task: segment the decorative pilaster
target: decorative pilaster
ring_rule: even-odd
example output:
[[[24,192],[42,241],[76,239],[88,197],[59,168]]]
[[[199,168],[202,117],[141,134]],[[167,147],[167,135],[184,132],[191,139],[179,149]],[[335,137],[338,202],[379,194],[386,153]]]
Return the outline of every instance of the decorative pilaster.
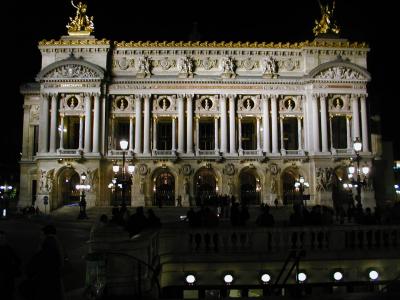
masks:
[[[88,94],[86,94],[84,98],[85,102],[85,135],[84,152],[87,153],[91,152],[91,96]]]
[[[369,152],[369,143],[367,115],[366,98],[365,94],[360,97],[361,109],[361,115],[362,143],[363,144],[362,151],[365,152]]]
[[[57,124],[57,112],[58,114],[57,107],[57,96],[55,93],[53,96],[52,94],[51,109],[51,115],[50,134],[50,151],[51,153],[55,153],[56,151],[56,144]]]
[[[347,149],[352,149],[351,132],[351,116],[347,115],[346,118],[346,127],[347,143]]]
[[[83,133],[84,125],[83,121],[84,117],[85,116],[81,115],[79,117],[79,150],[83,150]]]
[[[100,97],[97,93],[94,97],[94,112],[93,131],[93,152],[95,153],[99,153],[99,147],[100,127]]]
[[[239,155],[243,155],[242,140],[242,118],[240,115],[238,118],[238,149]]]
[[[276,154],[279,153],[278,148],[278,133],[277,106],[277,97],[276,95],[272,95],[271,98],[271,108],[272,128],[272,153]]]
[[[320,143],[319,128],[319,124],[318,113],[319,115],[318,108],[318,95],[313,95],[312,106],[312,122],[313,128],[314,152],[316,153],[320,152]]]
[[[64,115],[61,115],[60,118],[60,145],[59,147],[61,150],[64,149]]]
[[[176,117],[172,117],[172,145],[171,149],[173,153],[174,152],[176,151]]]
[[[231,95],[229,98],[229,119],[230,127],[229,125],[230,133],[230,154],[235,154],[236,152],[236,138],[235,119],[235,96]]]
[[[298,149],[300,152],[303,148],[302,143],[302,119],[301,117],[297,117],[298,135]]]
[[[326,97],[325,95],[321,95],[320,98],[320,108],[321,124],[322,144],[322,152],[326,153],[327,151],[328,153],[328,145],[327,126],[327,119],[326,114],[327,116],[326,103]]]
[[[49,120],[49,102],[48,95],[44,94],[42,95],[41,104],[41,111],[39,127],[39,151],[40,153],[44,153],[48,152],[48,142]]]
[[[279,121],[280,119],[280,142],[281,140],[280,147],[281,153],[283,153],[285,149],[284,140],[283,123],[284,116],[280,116]]]
[[[186,95],[187,105],[187,116],[186,114],[187,120],[187,145],[186,150],[188,155],[193,155],[193,117],[192,100],[193,96],[191,95]]]
[[[215,143],[214,147],[215,151],[215,154],[218,154],[219,153],[218,136],[219,131],[218,124],[218,117],[215,117],[214,120],[214,137],[215,141],[214,143]]]
[[[185,129],[184,122],[185,124],[184,117],[184,101],[183,96],[178,96],[178,152],[180,153],[184,153],[184,137]]]
[[[133,129],[133,116],[129,116],[129,122],[130,120],[129,127],[129,151],[132,152],[133,150],[133,134],[134,136]]]
[[[260,126],[260,117],[256,117],[256,128],[257,144],[257,153],[260,154],[261,150],[261,143]]]
[[[144,98],[144,129],[143,154],[146,155],[150,155],[150,95],[145,95]]]
[[[155,116],[153,116],[153,151],[156,151],[157,149],[157,117]]]
[[[263,124],[263,152],[268,153],[270,152],[270,142],[269,138],[270,134],[269,117],[269,100],[267,96],[263,96],[262,103],[262,110],[263,114],[262,118]]]
[[[358,96],[353,94],[354,95],[351,95],[352,108],[353,118],[353,142],[358,136],[360,139],[360,126],[359,113]]]
[[[135,99],[135,148],[134,152],[137,154],[140,154],[142,148],[141,144],[142,128],[142,116],[141,101],[141,97],[139,94]]]
[[[227,116],[226,103],[226,99],[227,97],[223,95],[221,95],[220,98],[220,110],[221,116],[220,120],[221,124],[221,152],[224,154],[228,153],[227,152]]]
[[[197,115],[195,118],[195,124],[196,128],[195,126],[196,134],[196,145],[195,149],[196,151],[196,155],[200,154],[199,153],[200,148],[199,145],[199,118]]]

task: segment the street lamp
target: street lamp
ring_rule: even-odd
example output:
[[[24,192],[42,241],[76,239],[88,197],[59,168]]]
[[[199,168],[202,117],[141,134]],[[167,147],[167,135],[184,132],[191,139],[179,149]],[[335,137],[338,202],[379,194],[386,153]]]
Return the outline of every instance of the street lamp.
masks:
[[[13,190],[13,186],[5,184],[0,186],[1,198],[1,218],[6,218],[7,216],[7,212],[9,203],[8,202],[10,197],[9,193]]]
[[[86,213],[86,203],[87,205],[85,198],[85,191],[90,189],[90,185],[84,183],[87,177],[85,173],[82,173],[81,176],[81,184],[77,185],[76,184],[76,189],[81,191],[81,198],[79,203],[80,211],[78,217],[78,219],[88,219],[88,217]]]
[[[355,152],[356,156],[356,162],[357,166],[355,167],[351,164],[348,168],[348,177],[351,182],[352,185],[356,187],[357,193],[356,198],[357,206],[358,208],[362,208],[361,199],[361,186],[366,184],[366,178],[370,170],[370,168],[366,165],[360,168],[360,162],[361,158],[360,153],[362,149],[362,144],[359,138],[358,137],[354,140],[353,144],[353,148]],[[362,181],[361,175],[363,175],[363,179]]]
[[[126,188],[127,184],[131,183],[131,178],[126,176],[125,163],[125,152],[128,148],[128,141],[123,139],[124,140],[120,140],[120,147],[122,151],[122,159],[123,157],[122,164],[121,177],[119,178],[119,182],[118,186],[121,186],[122,190],[122,200],[121,204],[122,208],[126,208],[125,195]],[[135,169],[135,165],[129,164],[128,167],[128,172],[131,176],[132,175]],[[119,168],[118,164],[113,164],[113,169],[114,173],[118,173],[119,172]]]
[[[294,187],[295,185],[296,192],[297,190],[300,194],[300,198],[303,205],[303,200],[304,202],[304,206],[306,206],[306,200],[304,196],[305,187],[306,188],[310,187],[309,186],[309,183],[305,181],[304,177],[302,176],[300,176],[299,180],[295,182]]]

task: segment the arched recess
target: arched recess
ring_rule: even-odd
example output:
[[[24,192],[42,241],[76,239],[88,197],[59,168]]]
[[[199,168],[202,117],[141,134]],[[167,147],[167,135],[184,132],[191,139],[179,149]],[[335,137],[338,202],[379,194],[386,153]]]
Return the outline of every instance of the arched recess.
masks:
[[[288,205],[296,203],[296,199],[298,199],[298,194],[295,189],[295,184],[296,180],[298,180],[300,176],[299,169],[297,168],[289,167],[284,170],[283,171],[281,177],[282,187],[281,185],[282,191],[282,200],[284,205]]]
[[[251,205],[259,205],[261,200],[261,179],[257,172],[255,168],[245,167],[247,168],[242,169],[239,176],[240,190],[240,200],[242,204]]]
[[[175,206],[175,192],[176,178],[173,173],[169,168],[157,168],[152,175],[153,190],[153,205],[164,206],[162,205],[171,206]]]
[[[333,173],[331,179],[332,197],[333,207],[337,210],[341,208],[347,209],[348,205],[353,204],[352,189],[345,189],[343,185],[345,183],[349,180],[348,179],[346,167],[340,166],[333,170]]]
[[[76,185],[80,184],[80,176],[78,172],[73,168],[66,167],[68,168],[63,168],[58,172],[57,181],[57,188],[56,192],[57,196],[57,207],[65,205],[73,205],[78,203],[80,199],[80,192],[76,189]]]
[[[212,168],[206,167],[202,167],[197,170],[193,178],[194,192],[196,203],[198,205],[216,205],[215,200],[219,189],[217,176],[215,170]]]

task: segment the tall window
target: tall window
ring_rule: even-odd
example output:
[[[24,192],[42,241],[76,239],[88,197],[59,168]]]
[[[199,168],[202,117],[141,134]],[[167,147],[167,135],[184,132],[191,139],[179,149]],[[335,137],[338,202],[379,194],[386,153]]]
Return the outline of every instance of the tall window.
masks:
[[[69,116],[64,118],[64,127],[66,130],[64,137],[65,137],[64,142],[64,148],[69,149],[78,149],[79,145],[79,117],[71,116]]]
[[[157,124],[157,149],[160,150],[171,150],[172,148],[172,120],[159,120]]]
[[[333,148],[338,149],[346,149],[347,147],[347,139],[346,120],[346,116],[336,116],[331,119],[332,124],[332,138]]]
[[[199,149],[204,150],[213,150],[214,148],[214,122],[205,120],[199,123]]]
[[[247,121],[242,122],[242,149],[245,150],[255,150],[256,148],[256,133],[255,126],[254,122],[253,122],[249,120]]]
[[[38,125],[34,125],[33,128],[33,143],[32,152],[32,156],[35,156],[37,154],[38,150],[38,146],[39,132],[39,127]]]
[[[297,150],[298,148],[298,130],[297,118],[292,117],[288,117],[284,119],[283,120],[283,136],[284,142],[283,140],[284,149],[287,150]]]
[[[118,149],[120,146],[120,141],[123,140],[129,141],[129,130],[130,124],[129,119],[125,118],[118,118],[116,124],[115,132],[116,134],[116,145]]]

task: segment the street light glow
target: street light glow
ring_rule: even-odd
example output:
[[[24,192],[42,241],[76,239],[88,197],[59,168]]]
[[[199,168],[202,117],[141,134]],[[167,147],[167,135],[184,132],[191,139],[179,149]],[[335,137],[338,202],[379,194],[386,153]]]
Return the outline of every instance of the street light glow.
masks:
[[[342,280],[343,276],[344,275],[340,272],[338,271],[333,274],[333,278],[337,281],[338,281]]]
[[[263,283],[267,283],[271,280],[271,276],[269,274],[265,273],[266,274],[262,274],[261,279],[261,280]]]
[[[224,277],[224,282],[227,284],[231,284],[233,281],[233,276],[230,274],[226,274]]]
[[[196,277],[192,274],[188,274],[190,275],[187,275],[185,279],[188,284],[194,284],[196,280]]]
[[[356,152],[360,152],[362,149],[362,144],[359,138],[358,137],[354,140],[353,144],[353,148],[355,151]]]
[[[128,146],[128,141],[124,140],[120,140],[120,148],[123,150],[127,150]]]
[[[307,275],[304,273],[302,272],[298,274],[297,277],[297,278],[299,282],[303,282],[307,279]]]
[[[375,280],[378,279],[379,275],[379,273],[377,271],[373,270],[372,269],[369,273],[369,277],[371,280]]]

